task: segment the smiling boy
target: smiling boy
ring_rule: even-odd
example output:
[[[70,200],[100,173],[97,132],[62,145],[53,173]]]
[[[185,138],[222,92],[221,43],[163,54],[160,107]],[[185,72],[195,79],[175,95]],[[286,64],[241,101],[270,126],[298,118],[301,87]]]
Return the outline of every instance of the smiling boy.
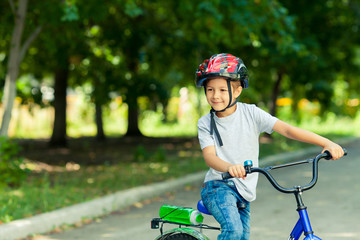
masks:
[[[237,102],[243,89],[248,88],[249,83],[248,72],[246,67],[241,59],[230,54],[223,53],[214,55],[201,64],[196,72],[196,86],[204,87],[207,101],[211,107],[210,113],[200,118],[198,122],[198,135],[205,162],[210,168],[205,178],[201,193],[202,199],[206,207],[220,224],[222,230],[218,238],[227,240],[238,239],[245,240],[249,239],[250,227],[250,202],[256,199],[256,188],[258,177],[257,173],[246,177],[245,170],[243,166],[244,161],[253,160],[254,167],[258,167],[259,145],[259,135],[264,132],[271,133],[275,131],[288,138],[317,145],[323,147],[323,151],[328,150],[335,160],[343,156],[343,149],[337,144],[323,137],[316,134],[290,125],[271,115],[254,105]],[[222,172],[229,172],[234,178],[227,180],[222,180],[221,176]]]

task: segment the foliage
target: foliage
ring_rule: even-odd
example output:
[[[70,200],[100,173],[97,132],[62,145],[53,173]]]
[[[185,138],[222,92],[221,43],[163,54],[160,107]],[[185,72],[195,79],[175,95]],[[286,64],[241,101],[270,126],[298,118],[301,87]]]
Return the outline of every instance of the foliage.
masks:
[[[286,72],[289,76],[290,82],[288,91],[294,99],[299,100],[304,96],[311,101],[317,100],[321,105],[321,115],[330,110],[334,104],[331,100],[336,90],[334,83],[339,80],[339,76],[343,76],[342,81],[354,87],[347,92],[359,91],[359,80],[354,76],[359,74],[359,65],[353,60],[357,58],[355,49],[359,46],[360,10],[358,1],[340,1],[324,0],[315,2],[311,1],[281,1],[288,10],[290,14],[294,16],[296,20],[296,39],[302,43],[307,51],[306,54],[283,62],[287,68]]]
[[[22,158],[18,156],[20,149],[17,143],[10,140],[6,137],[0,137],[0,188],[5,186],[14,187],[19,186],[27,176],[28,171],[24,167],[24,163]]]
[[[158,147],[154,153],[150,153],[145,149],[144,145],[141,144],[137,146],[134,152],[134,162],[155,162],[153,163],[165,162],[166,158],[166,150],[164,147],[160,146]]]
[[[136,148],[135,152],[134,153],[134,161],[137,162],[143,162],[147,160],[148,160],[149,154],[145,149],[146,148],[142,145],[138,145]]]
[[[79,20],[78,10],[75,4],[72,4],[71,1],[67,0],[69,1],[64,1],[64,5],[63,8],[64,14],[61,19],[61,21],[70,21],[68,22]]]
[[[346,93],[343,97],[343,102],[348,98],[357,98],[360,85],[358,80],[360,52],[359,47],[359,4],[355,1],[336,1],[330,0],[297,2],[277,0],[265,1],[219,0],[195,1],[190,0],[178,1],[138,1],[132,0],[92,1],[74,0],[54,1],[34,1],[29,6],[24,33],[27,37],[37,26],[43,26],[43,30],[35,42],[31,46],[21,66],[21,74],[30,76],[31,82],[20,81],[17,87],[23,103],[31,103],[42,104],[44,78],[52,79],[57,68],[69,69],[69,88],[74,89],[81,86],[89,97],[89,101],[105,107],[115,98],[120,97],[129,107],[128,121],[127,126],[137,125],[138,116],[143,117],[145,111],[157,109],[158,105],[167,110],[168,100],[172,89],[192,85],[194,71],[201,61],[216,52],[228,52],[242,57],[250,72],[250,88],[243,92],[243,101],[254,102],[271,110],[278,97],[291,97],[293,101],[293,112],[297,113],[297,102],[306,97],[311,100],[318,101],[322,107],[320,113],[331,111],[338,113],[349,112],[340,106],[338,101],[334,104],[332,96],[340,96],[334,87],[335,82],[341,82],[336,86],[345,86]],[[0,41],[1,49],[9,49],[13,19],[7,1],[2,1],[0,7],[2,25],[0,31],[3,37]],[[5,67],[9,57],[6,51],[0,49],[0,84],[5,76]],[[146,109],[141,109],[138,103],[140,97],[146,97],[151,100]],[[198,109],[199,101],[195,100],[193,108]]]

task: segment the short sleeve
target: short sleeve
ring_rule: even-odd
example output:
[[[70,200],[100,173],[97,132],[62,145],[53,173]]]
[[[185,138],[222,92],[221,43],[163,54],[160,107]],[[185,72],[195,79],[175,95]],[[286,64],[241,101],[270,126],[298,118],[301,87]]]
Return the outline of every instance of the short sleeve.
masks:
[[[253,113],[257,123],[258,129],[260,133],[267,132],[265,133],[271,134],[273,131],[273,127],[278,119],[260,108],[254,105],[253,106]]]
[[[204,116],[198,120],[197,126],[198,132],[198,137],[201,148],[202,149],[203,149],[209,146],[213,146],[215,145],[214,138],[211,134],[210,136],[210,120],[209,115],[206,115]]]

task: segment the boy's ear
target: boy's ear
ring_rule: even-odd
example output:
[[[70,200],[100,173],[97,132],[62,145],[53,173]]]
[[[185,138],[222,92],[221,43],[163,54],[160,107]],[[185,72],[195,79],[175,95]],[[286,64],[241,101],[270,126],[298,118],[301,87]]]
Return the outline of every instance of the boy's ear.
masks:
[[[241,86],[239,86],[235,89],[234,94],[234,98],[235,98],[239,97],[243,89]]]

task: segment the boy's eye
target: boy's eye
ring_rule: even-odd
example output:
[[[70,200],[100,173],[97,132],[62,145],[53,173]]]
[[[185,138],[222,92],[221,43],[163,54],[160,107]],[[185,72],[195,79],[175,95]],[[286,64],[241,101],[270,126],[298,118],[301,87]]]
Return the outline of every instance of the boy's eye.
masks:
[[[221,91],[226,92],[228,90],[226,89],[221,89]]]

